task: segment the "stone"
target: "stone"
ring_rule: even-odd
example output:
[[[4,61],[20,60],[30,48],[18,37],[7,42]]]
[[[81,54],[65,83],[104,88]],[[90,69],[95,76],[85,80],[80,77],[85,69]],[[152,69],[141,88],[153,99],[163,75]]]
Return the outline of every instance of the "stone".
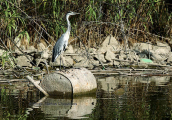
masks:
[[[117,66],[121,63],[118,61],[114,60],[113,63],[114,66]]]
[[[103,46],[98,49],[97,52],[99,53],[103,53],[103,54],[107,52],[107,50],[114,51],[114,49],[115,51],[114,46],[108,45],[107,46]]]
[[[19,50],[15,50],[15,53],[18,55],[24,54]]]
[[[16,45],[15,48],[16,46],[19,47],[21,46],[21,41],[19,37],[17,37],[19,36],[15,37],[14,41]]]
[[[50,65],[55,66],[60,66],[61,65],[61,67],[65,66],[63,67],[68,67],[73,66],[73,59],[69,56],[65,56],[61,55],[61,64],[60,62],[60,56],[57,58],[55,62],[50,62]]]
[[[65,65],[66,67],[73,66],[73,58],[72,60],[71,56],[66,56],[65,58],[65,62],[66,64]]]
[[[167,58],[165,55],[157,53],[158,52],[152,52],[151,58],[154,62],[162,64],[164,64],[164,61],[168,59]]]
[[[67,47],[65,53],[74,53],[74,51],[72,45],[69,45],[69,47]]]
[[[134,43],[133,45],[133,49],[139,51],[148,50],[152,50],[152,45],[147,43]]]
[[[130,54],[129,54],[131,58],[131,60],[139,61],[137,60],[139,60],[139,56],[134,52],[130,52]]]
[[[15,50],[13,51],[19,55],[23,54],[16,46],[14,49]],[[27,48],[23,45],[22,44],[19,48],[23,51],[27,50],[25,49]]]
[[[157,46],[161,47],[165,46],[166,47],[171,47],[167,44],[169,43],[164,43],[157,41]]]
[[[172,63],[172,52],[170,52],[167,60],[168,63]]]
[[[104,59],[104,54],[96,54],[94,57],[102,62],[106,62],[105,57]]]
[[[113,60],[109,62],[106,63],[110,66],[113,66]]]
[[[28,46],[27,49],[28,50],[35,52],[37,51],[34,46]]]
[[[94,48],[90,48],[89,50],[89,54],[90,53],[96,54],[96,49]]]
[[[6,52],[8,52],[2,49],[0,49],[0,56],[1,56]]]
[[[25,45],[21,45],[20,47],[22,50],[26,50],[26,46]],[[17,47],[17,49],[18,49],[18,48]]]
[[[117,58],[120,60],[124,60],[128,57],[124,54],[125,53],[121,51],[119,55],[117,55]]]
[[[40,59],[35,59],[36,65],[37,66],[42,62],[45,64],[46,59],[42,59],[38,58]]]
[[[119,43],[116,39],[116,38],[111,35],[107,36],[107,37],[102,44],[103,47],[107,47],[107,45],[118,46],[119,46]]]
[[[82,49],[78,48],[72,48],[74,49],[74,53],[81,53],[82,51]]]
[[[107,47],[100,47],[97,51],[97,53],[101,54],[105,54],[106,50],[107,52]]]
[[[170,51],[171,53],[171,47],[170,49],[167,47],[162,47],[154,46],[153,49],[157,54],[161,54],[168,55],[169,53]]]
[[[86,59],[86,57],[80,56],[76,55],[78,56],[72,56],[73,60],[77,63],[83,61],[81,60]]]
[[[164,55],[168,55],[169,53],[170,51],[171,53],[171,47],[166,43],[157,42],[157,45],[155,46],[153,46],[153,50],[158,54]]]
[[[148,80],[154,81],[156,86],[163,86],[167,84],[170,80],[170,77],[168,76],[161,76],[157,77],[153,76]]]
[[[162,56],[157,53],[153,53],[152,57],[151,55],[152,60],[157,61],[163,61],[166,60],[162,57],[160,57]]]
[[[148,54],[141,53],[137,55],[140,57],[138,58],[148,58],[147,55]]]
[[[42,51],[41,56],[41,58],[46,59],[50,58],[49,57],[49,53],[48,55],[49,50],[48,49],[44,49],[46,50]]]
[[[86,67],[92,69],[94,66],[88,61],[90,60],[85,59],[87,60],[82,60],[81,62],[74,64],[74,67]]]
[[[63,66],[64,65],[65,66],[66,65],[65,58],[63,55],[61,55],[55,60],[55,62],[50,62],[50,65],[52,65],[52,66],[60,66],[60,65]],[[60,58],[61,58],[61,61],[60,61]],[[61,63],[60,63],[61,62]]]
[[[99,61],[93,60],[92,63],[94,66],[99,66]]]
[[[16,58],[16,59],[17,66],[23,67],[23,66],[27,67],[25,66],[30,67],[32,67],[32,65],[26,56],[20,56]],[[32,60],[30,56],[27,56],[31,59],[29,60]]]
[[[110,62],[112,61],[114,60],[111,60],[115,58],[115,54],[109,50],[107,50],[107,52],[105,54],[105,60],[110,61]]]
[[[46,49],[45,45],[43,43],[39,43],[37,46],[38,53],[39,52],[40,52]]]

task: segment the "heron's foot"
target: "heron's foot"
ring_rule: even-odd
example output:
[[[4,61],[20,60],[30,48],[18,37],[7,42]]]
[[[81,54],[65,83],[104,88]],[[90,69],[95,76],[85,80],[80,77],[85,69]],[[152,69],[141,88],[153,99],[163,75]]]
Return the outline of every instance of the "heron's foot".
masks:
[[[66,69],[62,69],[64,70],[60,70],[60,72],[68,73],[70,72]]]
[[[65,67],[64,65],[63,68],[61,66],[58,70],[61,72],[69,72]]]
[[[66,66],[64,66],[62,67],[65,69],[61,70],[64,72],[68,72],[69,74],[69,70],[64,67]]]

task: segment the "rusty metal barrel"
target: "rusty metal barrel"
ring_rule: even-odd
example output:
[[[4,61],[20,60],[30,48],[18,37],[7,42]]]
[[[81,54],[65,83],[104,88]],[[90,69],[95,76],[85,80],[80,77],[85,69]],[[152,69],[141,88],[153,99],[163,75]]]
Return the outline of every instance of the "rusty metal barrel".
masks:
[[[40,85],[49,95],[64,95],[73,93],[74,95],[87,93],[92,92],[96,90],[97,86],[96,80],[94,76],[90,71],[85,68],[76,68],[78,69],[72,68],[74,69],[68,69],[65,71],[56,71],[52,73],[45,75],[45,76],[41,82]]]

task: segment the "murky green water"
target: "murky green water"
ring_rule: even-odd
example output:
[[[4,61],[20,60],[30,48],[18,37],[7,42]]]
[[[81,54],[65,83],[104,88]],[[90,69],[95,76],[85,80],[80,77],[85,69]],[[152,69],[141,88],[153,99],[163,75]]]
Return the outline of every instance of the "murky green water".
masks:
[[[102,77],[98,76],[97,79],[98,87],[96,95],[88,95],[80,97],[70,98],[47,98],[40,96],[39,91],[33,87],[28,87],[28,82],[22,83],[14,82],[9,85],[9,83],[5,84],[0,83],[0,118],[5,119],[19,119],[23,120],[26,119],[30,120],[53,119],[79,119],[83,118],[96,119],[149,119],[172,119],[172,82],[171,77],[161,77],[159,76],[147,77],[120,76]]]

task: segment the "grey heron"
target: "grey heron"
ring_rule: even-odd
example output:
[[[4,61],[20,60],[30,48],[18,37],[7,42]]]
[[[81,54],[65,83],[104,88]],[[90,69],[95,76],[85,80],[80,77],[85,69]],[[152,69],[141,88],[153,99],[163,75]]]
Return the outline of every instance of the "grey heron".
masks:
[[[71,11],[66,14],[66,18],[68,26],[67,31],[63,34],[62,35],[58,40],[55,45],[53,49],[52,62],[56,62],[55,61],[58,57],[66,48],[68,44],[68,40],[70,35],[71,27],[70,21],[69,20],[69,16],[72,15],[80,14],[81,13],[71,12]]]

